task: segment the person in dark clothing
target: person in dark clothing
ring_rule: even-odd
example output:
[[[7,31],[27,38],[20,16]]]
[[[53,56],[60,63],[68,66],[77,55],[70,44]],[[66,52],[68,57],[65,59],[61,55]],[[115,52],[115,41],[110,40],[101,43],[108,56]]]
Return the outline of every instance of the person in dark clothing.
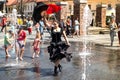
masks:
[[[117,29],[118,27],[118,35],[119,47],[120,45],[120,24],[119,22]]]
[[[67,52],[66,51],[70,45],[69,41],[68,40],[64,30],[58,26],[60,25],[55,21],[54,21],[52,25],[55,26],[51,28],[51,35],[52,39],[50,43],[50,46],[48,46],[48,53],[50,53],[50,60],[55,64],[54,71],[54,76],[57,76],[58,74],[57,68],[58,69],[59,69],[60,72],[62,68],[62,66],[60,64],[61,59],[65,58],[66,56],[67,58]],[[65,39],[66,43],[61,40],[61,36],[63,35],[64,39]]]
[[[63,19],[61,19],[60,22],[60,24],[59,24],[61,28],[65,29],[65,24]]]
[[[70,27],[70,18],[67,18],[66,23],[66,35],[68,36],[70,33],[70,29],[69,31]]]
[[[1,32],[3,32],[3,30],[6,26],[7,22],[7,19],[5,15],[3,15],[2,21],[2,25]]]

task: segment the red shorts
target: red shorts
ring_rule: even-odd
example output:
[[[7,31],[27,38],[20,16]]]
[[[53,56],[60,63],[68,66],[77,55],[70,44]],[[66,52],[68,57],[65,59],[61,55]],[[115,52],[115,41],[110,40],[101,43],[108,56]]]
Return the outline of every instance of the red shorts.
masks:
[[[40,51],[40,48],[34,48],[34,51]]]
[[[32,32],[32,28],[28,28],[28,32],[31,33]]]

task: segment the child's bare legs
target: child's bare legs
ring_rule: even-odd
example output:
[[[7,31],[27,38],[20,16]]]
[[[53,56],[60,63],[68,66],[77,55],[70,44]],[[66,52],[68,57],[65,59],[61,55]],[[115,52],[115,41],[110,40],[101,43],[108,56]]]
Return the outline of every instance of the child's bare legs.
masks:
[[[39,56],[40,51],[36,51],[36,57],[40,57]]]
[[[6,57],[11,57],[11,56],[8,51],[10,49],[14,46],[11,45],[7,45],[6,47],[5,45],[5,49]]]
[[[32,56],[33,59],[36,57],[34,56],[39,57],[39,51],[34,51],[34,54],[33,52]]]
[[[19,52],[17,48],[16,49],[16,60],[18,60],[19,54]]]
[[[35,50],[32,55],[33,60],[35,56]]]
[[[23,60],[24,48],[21,48],[20,53],[20,60]]]
[[[9,46],[5,46],[5,49],[6,57],[11,57],[9,53],[8,52]]]

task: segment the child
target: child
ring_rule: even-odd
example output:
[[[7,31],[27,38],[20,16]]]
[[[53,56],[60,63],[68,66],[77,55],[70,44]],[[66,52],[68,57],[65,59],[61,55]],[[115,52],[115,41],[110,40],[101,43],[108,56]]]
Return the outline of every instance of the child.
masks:
[[[32,29],[33,23],[30,17],[29,16],[27,23],[27,25],[26,25],[28,29],[29,35],[33,34],[32,33]]]
[[[7,58],[10,57],[11,57],[8,51],[9,50],[13,47],[13,44],[10,39],[13,38],[14,38],[14,34],[10,29],[5,35],[4,40],[4,44],[6,56]]]
[[[35,40],[34,41],[32,46],[33,46],[34,53],[32,54],[32,58],[36,57],[34,56],[39,57],[40,49],[40,37],[41,39],[40,33],[41,32],[37,31]]]

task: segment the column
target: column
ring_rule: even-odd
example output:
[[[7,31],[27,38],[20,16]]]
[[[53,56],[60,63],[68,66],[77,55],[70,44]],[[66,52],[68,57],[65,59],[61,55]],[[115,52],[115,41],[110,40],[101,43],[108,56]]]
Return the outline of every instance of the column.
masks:
[[[120,4],[116,4],[116,23],[120,23]]]
[[[96,6],[96,26],[102,27],[106,27],[106,5],[100,4]]]
[[[82,23],[83,11],[84,8],[87,3],[87,0],[74,0],[74,21],[78,16],[80,24],[80,29],[79,34],[82,35],[83,33],[83,28],[81,27],[82,25],[81,26]]]

